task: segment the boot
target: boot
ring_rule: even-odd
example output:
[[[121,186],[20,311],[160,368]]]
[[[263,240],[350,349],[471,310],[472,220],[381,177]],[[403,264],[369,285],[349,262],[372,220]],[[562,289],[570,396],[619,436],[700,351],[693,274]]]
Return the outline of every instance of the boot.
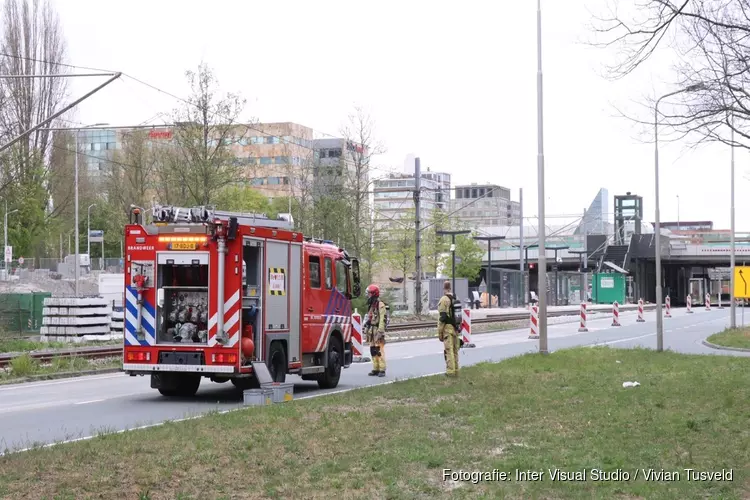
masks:
[[[385,377],[386,375],[385,371],[381,371],[378,373],[378,377]]]
[[[380,372],[377,370],[373,370],[367,374],[370,376],[378,376]]]

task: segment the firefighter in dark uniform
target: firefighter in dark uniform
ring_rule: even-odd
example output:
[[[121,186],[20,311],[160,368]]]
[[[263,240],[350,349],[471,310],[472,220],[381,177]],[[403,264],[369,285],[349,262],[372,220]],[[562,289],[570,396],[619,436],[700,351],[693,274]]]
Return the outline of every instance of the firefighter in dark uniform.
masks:
[[[367,318],[364,325],[366,336],[366,340],[370,346],[370,351],[373,364],[373,370],[367,375],[374,376],[385,377],[386,371],[386,366],[384,354],[385,334],[386,306],[379,298],[379,287],[373,284],[367,286],[366,293],[368,308]]]
[[[457,377],[459,368],[458,363],[459,341],[457,323],[455,315],[453,295],[451,291],[451,285],[450,281],[444,281],[444,294],[441,298],[438,304],[438,311],[439,315],[438,326],[438,338],[444,345],[444,354],[446,365],[446,376],[453,377]]]

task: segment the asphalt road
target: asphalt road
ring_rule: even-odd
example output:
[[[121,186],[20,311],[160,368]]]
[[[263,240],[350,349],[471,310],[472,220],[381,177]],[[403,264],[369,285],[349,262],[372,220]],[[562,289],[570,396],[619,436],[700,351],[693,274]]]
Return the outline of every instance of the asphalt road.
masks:
[[[227,410],[242,407],[242,397],[229,383],[217,384],[204,379],[196,397],[188,400],[165,398],[150,387],[148,377],[130,377],[119,373],[72,379],[4,386],[0,386],[0,453],[56,442],[86,438],[104,432],[120,431],[198,415],[214,410]],[[301,381],[298,376],[289,376],[287,380],[295,383],[295,400],[400,379],[442,373],[445,368],[441,343],[435,338],[386,345],[387,378],[367,377],[371,363],[355,363],[343,373],[339,388],[322,392],[314,382]],[[655,311],[645,312],[646,323],[637,323],[635,311],[620,313],[620,327],[611,327],[611,317],[588,319],[588,333],[578,333],[578,322],[548,325],[549,351],[576,346],[607,345],[624,348],[637,346],[656,348]],[[729,326],[729,307],[722,310],[695,308],[693,314],[687,314],[685,309],[672,309],[672,318],[664,318],[664,348],[679,352],[721,355],[750,356],[750,353],[720,351],[702,346],[701,340]],[[529,329],[475,335],[472,340],[476,347],[461,349],[459,364],[465,366],[484,361],[496,361],[538,350],[538,340],[528,339]],[[737,308],[737,325],[741,324],[741,309]],[[750,311],[746,322],[750,325]]]

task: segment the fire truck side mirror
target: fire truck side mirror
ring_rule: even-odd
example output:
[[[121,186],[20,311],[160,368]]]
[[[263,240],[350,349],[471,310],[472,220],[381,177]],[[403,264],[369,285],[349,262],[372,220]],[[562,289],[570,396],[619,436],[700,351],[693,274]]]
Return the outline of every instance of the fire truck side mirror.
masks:
[[[358,298],[361,294],[361,289],[360,276],[359,263],[357,259],[355,258],[351,259],[352,278],[353,276],[352,289],[352,294],[353,298]]]

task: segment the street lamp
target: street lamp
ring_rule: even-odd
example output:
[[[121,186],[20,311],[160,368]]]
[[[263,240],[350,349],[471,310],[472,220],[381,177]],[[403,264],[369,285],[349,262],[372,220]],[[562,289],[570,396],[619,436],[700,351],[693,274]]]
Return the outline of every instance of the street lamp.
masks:
[[[483,240],[487,241],[488,247],[488,264],[487,281],[488,303],[487,307],[491,309],[492,305],[491,276],[492,270],[491,247],[491,242],[495,240],[504,240],[506,236],[475,236],[474,239],[477,240]]]
[[[75,179],[74,183],[75,213],[75,262],[74,266],[75,276],[75,290],[76,298],[80,296],[79,280],[80,278],[80,262],[79,239],[79,169],[78,165],[79,147],[79,142],[78,131],[93,127],[107,126],[109,123],[96,123],[82,127],[64,128],[47,128],[39,130],[54,131],[75,131],[75,152],[74,161]]]
[[[8,245],[8,215],[19,211],[15,209],[9,212],[7,208],[7,199],[5,202],[4,226],[4,256]],[[7,270],[7,262],[4,266]],[[3,262],[5,262],[5,258],[3,258]]]
[[[658,105],[662,99],[684,92],[691,92],[704,89],[705,85],[701,82],[663,95],[656,100],[654,112],[654,138],[655,142],[654,157],[655,190],[655,253],[656,275],[656,292],[657,352],[663,351],[663,328],[662,295],[661,258],[660,233],[659,183],[658,129]]]
[[[465,230],[452,231],[446,230],[437,230],[436,233],[438,235],[451,235],[452,241],[451,247],[452,257],[452,288],[454,296],[456,298],[455,279],[455,239],[456,235],[467,234],[471,234],[471,231]]]
[[[539,249],[538,287],[546,289],[546,248],[545,203],[543,128],[543,83],[542,60],[542,35],[541,12],[541,0],[537,0],[537,143],[538,147],[537,158],[538,193],[538,229],[537,233]],[[538,306],[539,352],[543,354],[548,354],[547,321],[547,301],[546,294],[539,293]]]
[[[87,253],[89,257],[89,259],[91,259],[90,248],[90,211],[92,207],[96,206],[96,204],[90,204],[87,210]]]

